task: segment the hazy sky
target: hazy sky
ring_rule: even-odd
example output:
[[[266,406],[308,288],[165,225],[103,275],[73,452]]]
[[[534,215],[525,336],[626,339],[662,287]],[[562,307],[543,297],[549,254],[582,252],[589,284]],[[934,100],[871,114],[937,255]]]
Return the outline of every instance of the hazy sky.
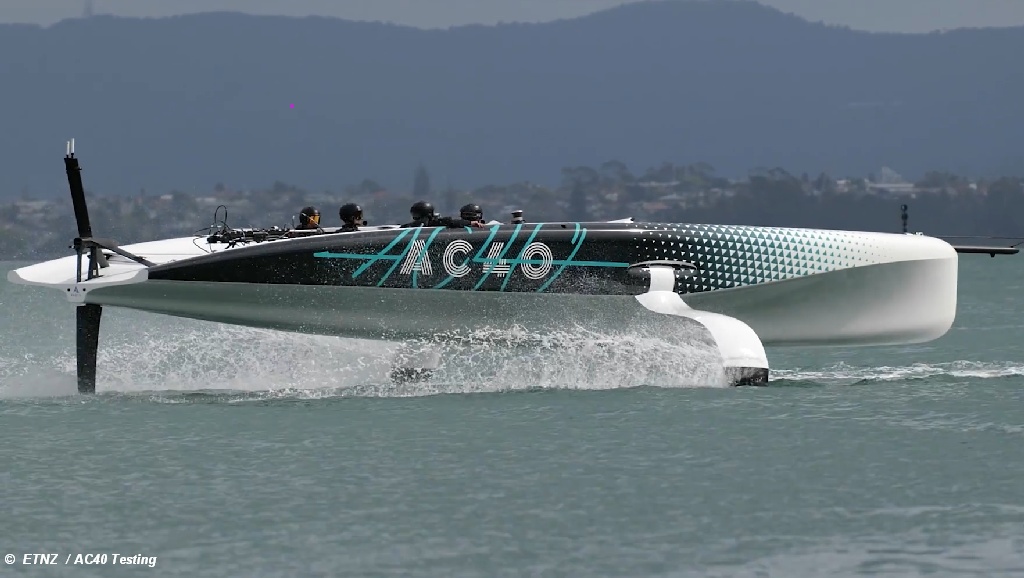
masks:
[[[498,21],[541,21],[575,16],[637,0],[92,0],[95,13],[109,13],[127,16],[161,16],[194,12],[221,10],[297,16],[320,15],[362,20],[380,20],[422,27],[440,27],[472,23],[494,23]],[[1024,0],[759,0],[765,4],[814,20],[846,25],[863,30],[922,32],[943,28],[1024,25]],[[87,0],[0,0],[0,22],[28,22],[49,24],[62,19],[81,15]]]

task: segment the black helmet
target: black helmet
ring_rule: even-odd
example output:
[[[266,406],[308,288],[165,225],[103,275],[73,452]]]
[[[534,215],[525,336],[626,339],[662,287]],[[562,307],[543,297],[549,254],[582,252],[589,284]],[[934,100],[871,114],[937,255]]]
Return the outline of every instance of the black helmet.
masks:
[[[362,224],[363,212],[360,206],[355,203],[348,203],[341,206],[339,210],[339,217],[343,223],[352,224]]]
[[[301,227],[314,227],[319,226],[320,216],[320,212],[314,206],[309,206],[302,208],[299,214],[299,222]]]
[[[414,220],[420,220],[430,218],[435,214],[433,205],[431,203],[423,201],[419,201],[412,205],[410,211],[411,215]]]
[[[483,221],[483,215],[481,207],[476,204],[471,203],[463,206],[460,210],[460,217],[465,220],[472,221]]]

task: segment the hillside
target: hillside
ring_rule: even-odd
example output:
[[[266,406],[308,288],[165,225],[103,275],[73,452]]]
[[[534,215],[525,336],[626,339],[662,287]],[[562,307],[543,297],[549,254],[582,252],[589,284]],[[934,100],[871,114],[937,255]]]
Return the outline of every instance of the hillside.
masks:
[[[314,189],[341,187],[368,177],[390,186],[409,186],[417,162],[429,167],[437,185],[518,181],[557,182],[563,165],[596,165],[613,158],[637,165],[656,159],[709,162],[720,174],[741,176],[752,166],[784,166],[797,173],[865,174],[887,164],[911,178],[935,167],[973,175],[1024,173],[1019,96],[1024,82],[1014,58],[1024,52],[1024,28],[965,30],[929,35],[870,34],[808,22],[746,0],[725,2],[655,2],[630,5],[580,18],[549,23],[459,27],[442,31],[320,18],[295,19],[220,13],[160,19],[92,18],[48,26],[0,25],[0,84],[4,103],[0,136],[0,195],[15,197],[25,191],[42,198],[65,193],[60,159],[65,138],[74,136],[89,159],[87,186],[110,194],[208,187],[219,181],[238,187],[264,185],[280,179]]]

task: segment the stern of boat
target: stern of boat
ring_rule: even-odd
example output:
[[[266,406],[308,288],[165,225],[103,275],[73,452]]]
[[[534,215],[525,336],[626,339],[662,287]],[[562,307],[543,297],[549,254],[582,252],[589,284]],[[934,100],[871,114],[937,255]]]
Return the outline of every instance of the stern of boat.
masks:
[[[949,330],[955,320],[958,282],[958,254],[951,245],[940,239],[918,235],[885,235],[890,261],[750,286],[682,296],[691,307],[736,317],[751,326],[766,345],[885,345],[921,343],[939,338]]]

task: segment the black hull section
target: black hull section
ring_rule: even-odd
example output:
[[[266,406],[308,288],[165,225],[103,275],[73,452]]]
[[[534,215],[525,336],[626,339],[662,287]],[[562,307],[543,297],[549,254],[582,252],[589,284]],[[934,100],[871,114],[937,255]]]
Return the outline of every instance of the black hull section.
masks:
[[[544,223],[540,224],[494,225],[482,228],[395,228],[352,233],[324,233],[301,238],[266,241],[152,268],[148,277],[158,280],[344,286],[477,291],[563,293],[589,295],[636,295],[646,291],[649,283],[641,262],[676,262],[675,292],[689,294],[758,284],[875,263],[886,252],[888,241],[867,233],[713,225],[605,223]]]
[[[370,287],[478,291],[563,293],[602,295],[635,295],[647,291],[648,281],[642,268],[629,266],[649,259],[652,255],[637,244],[640,232],[634,225],[557,223],[494,226],[480,229],[411,228],[343,234],[329,234],[255,244],[150,269],[149,278],[159,280],[276,284],[329,285]],[[681,279],[687,272],[681,269],[678,275]]]

